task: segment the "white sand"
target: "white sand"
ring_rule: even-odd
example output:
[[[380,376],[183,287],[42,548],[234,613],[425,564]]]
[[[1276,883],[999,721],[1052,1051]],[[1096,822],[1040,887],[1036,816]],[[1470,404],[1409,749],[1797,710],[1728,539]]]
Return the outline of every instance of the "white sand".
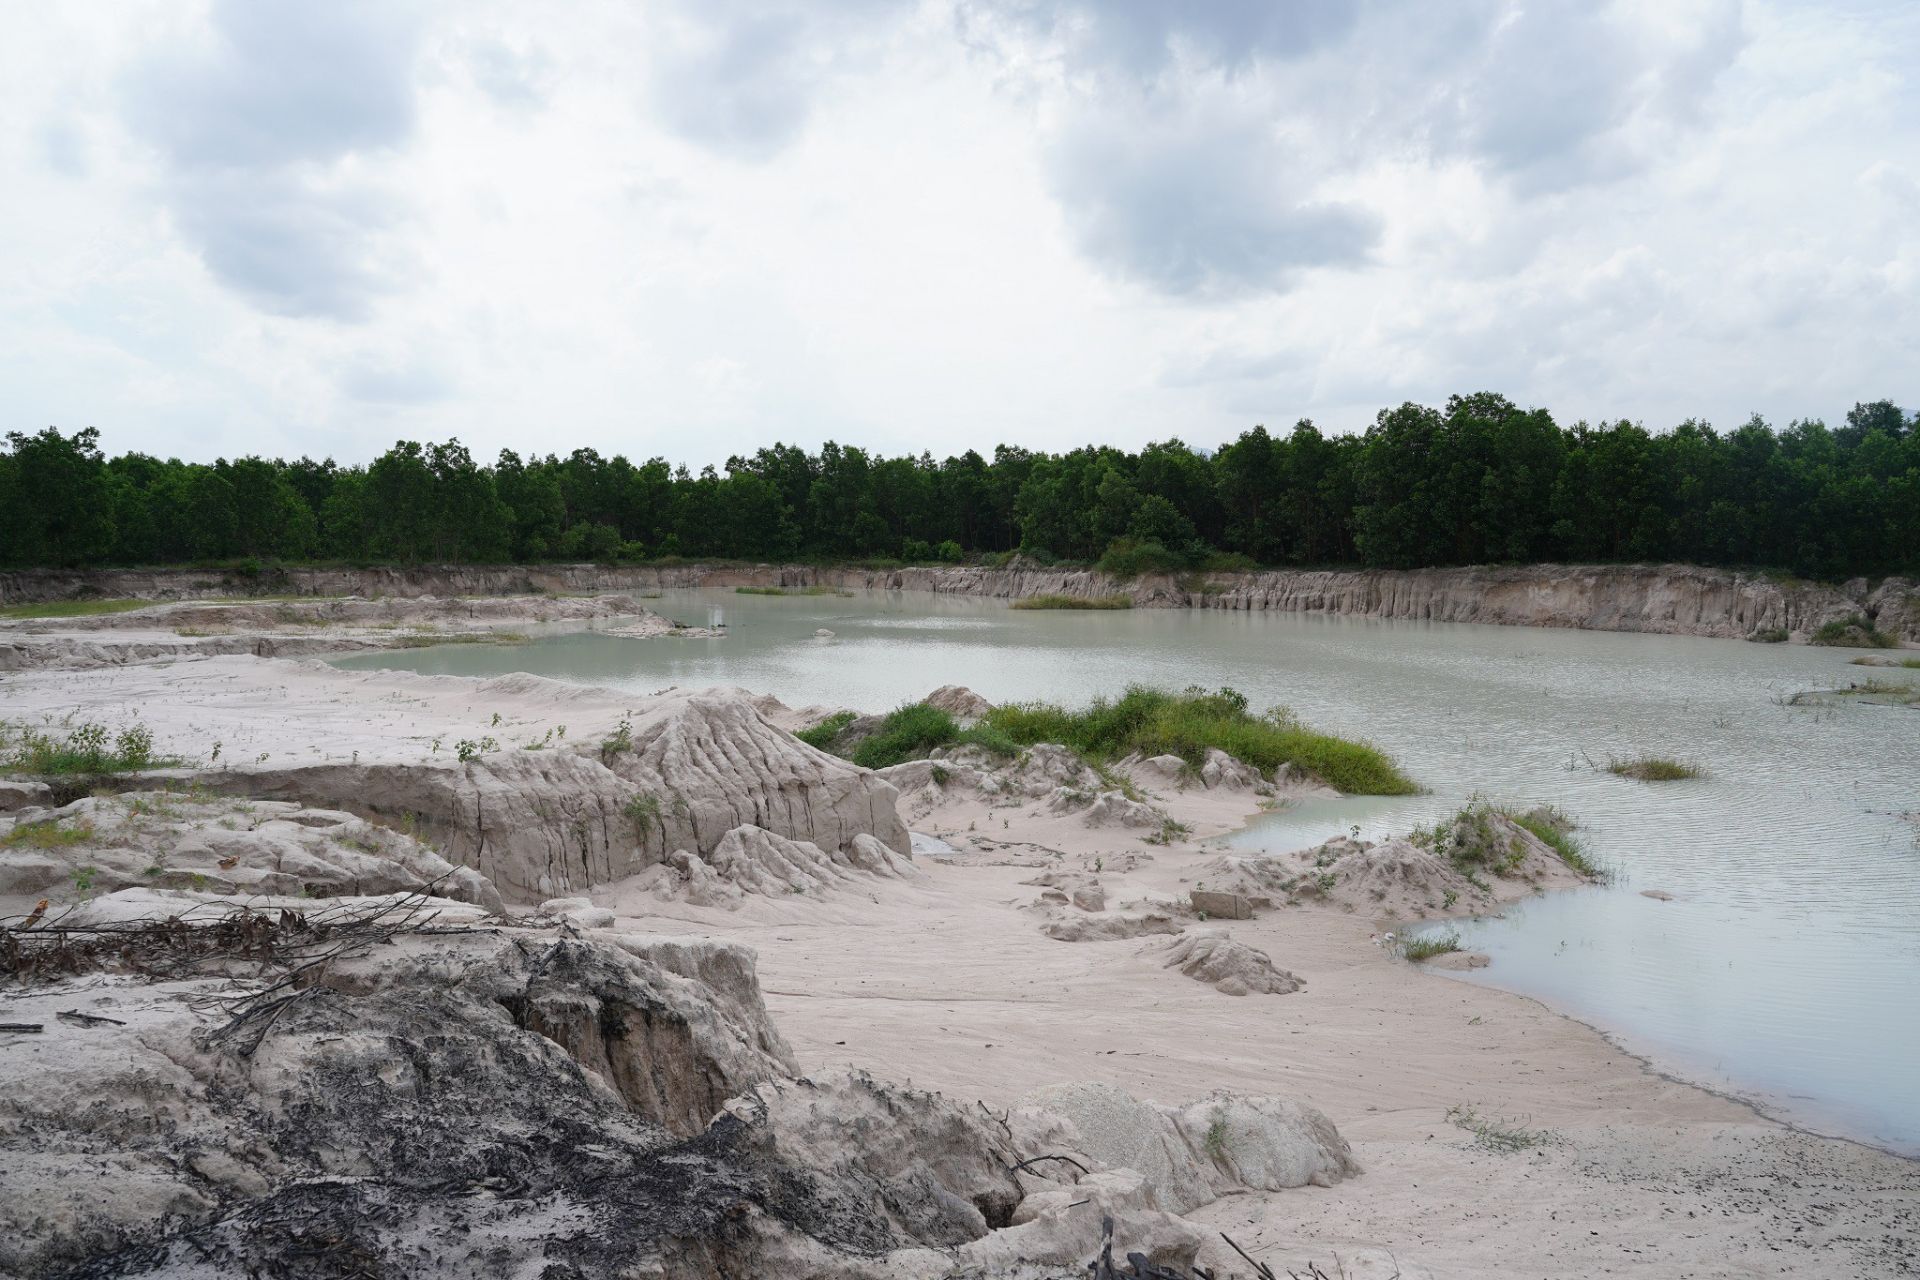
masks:
[[[1920,1257],[1920,1165],[1852,1144],[1791,1131],[1737,1103],[1657,1075],[1594,1031],[1529,1000],[1408,966],[1368,942],[1379,921],[1335,910],[1280,908],[1248,921],[1212,922],[1306,981],[1297,994],[1230,998],[1165,968],[1136,941],[1061,943],[1041,935],[1031,905],[1041,890],[1025,883],[1044,867],[1099,868],[1109,906],[1177,899],[1217,851],[1145,844],[1142,829],[1088,829],[1076,818],[963,798],[914,819],[969,849],[953,861],[919,860],[921,875],[819,902],[760,900],[737,912],[659,902],[625,882],[593,893],[631,929],[736,939],[758,947],[768,1006],[807,1070],[848,1063],[997,1107],[1038,1086],[1083,1079],[1113,1082],[1142,1096],[1173,1103],[1222,1087],[1288,1094],[1324,1109],[1353,1144],[1366,1173],[1333,1188],[1230,1197],[1198,1211],[1279,1270],[1341,1259],[1350,1275],[1565,1277],[1629,1272],[1679,1277],[1906,1275]],[[317,664],[226,656],[71,672],[23,671],[0,681],[0,720],[68,714],[119,724],[136,715],[154,729],[160,749],[203,760],[216,740],[227,759],[419,759],[434,738],[492,732],[504,743],[530,740],[563,722],[576,737],[606,733],[634,699],[527,677],[490,681],[339,671]],[[1255,808],[1248,792],[1166,793],[1168,809],[1200,835],[1230,826]],[[1542,1146],[1506,1154],[1484,1148],[1447,1116],[1457,1106],[1549,1135]],[[972,850],[969,835],[999,842]]]

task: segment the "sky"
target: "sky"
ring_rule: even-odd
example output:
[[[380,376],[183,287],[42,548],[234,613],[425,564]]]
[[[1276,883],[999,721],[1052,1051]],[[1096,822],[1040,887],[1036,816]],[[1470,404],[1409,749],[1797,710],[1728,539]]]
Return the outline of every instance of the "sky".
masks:
[[[1255,424],[1362,431],[1383,406],[1487,389],[1572,420],[1838,420],[1857,399],[1920,405],[1920,6],[1903,0],[1355,0],[577,0],[531,6],[482,0],[117,0],[112,4],[8,5],[0,28],[0,430],[98,427],[104,448],[202,460],[251,454],[369,460],[398,439],[462,439],[480,456],[593,449],[703,464],[772,443],[836,440],[892,453],[1181,440],[1211,448]]]

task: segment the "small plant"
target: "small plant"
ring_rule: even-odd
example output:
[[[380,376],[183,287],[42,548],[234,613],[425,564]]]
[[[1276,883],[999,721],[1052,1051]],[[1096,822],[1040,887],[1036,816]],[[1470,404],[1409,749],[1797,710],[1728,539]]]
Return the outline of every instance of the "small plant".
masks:
[[[221,742],[216,741],[212,747],[210,757],[210,764],[217,764],[220,757],[223,746]]]
[[[502,721],[501,713],[494,711],[491,716],[490,727],[496,727],[500,725]]]
[[[1463,1104],[1449,1108],[1446,1117],[1450,1123],[1473,1134],[1477,1143],[1493,1151],[1511,1153],[1544,1145],[1553,1136],[1546,1131],[1530,1129],[1512,1121],[1484,1118],[1473,1108]]]
[[[1454,907],[1458,900],[1458,893],[1456,889],[1448,888],[1443,892],[1442,901],[1442,906],[1443,910],[1450,910]]]
[[[631,797],[622,810],[633,824],[638,837],[644,838],[661,819],[661,804],[659,798],[653,795]]]
[[[1164,846],[1172,843],[1189,833],[1190,827],[1167,816],[1163,819],[1159,829],[1143,838],[1145,843]]]
[[[632,751],[632,730],[629,717],[623,717],[613,733],[603,740],[601,747],[601,754],[603,761],[610,760],[613,756]]]
[[[1410,962],[1418,963],[1440,955],[1459,951],[1463,948],[1458,933],[1448,931],[1444,933],[1401,937],[1396,943],[1397,949],[1402,958]]]
[[[462,763],[470,762],[487,752],[498,750],[498,742],[491,736],[484,736],[478,740],[462,739],[455,744],[456,755]]]
[[[1323,894],[1331,892],[1337,886],[1337,874],[1331,871],[1324,871],[1317,874],[1314,878],[1315,885],[1319,892]]]
[[[81,866],[74,871],[74,884],[76,892],[83,896],[91,895],[97,875],[97,868],[90,866]]]
[[[1705,770],[1696,765],[1664,757],[1643,756],[1631,759],[1609,759],[1606,769],[1614,775],[1645,782],[1665,782],[1701,778],[1705,776]]]
[[[1203,1146],[1208,1156],[1217,1163],[1224,1164],[1228,1153],[1228,1128],[1224,1108],[1216,1108],[1212,1114],[1209,1125],[1203,1140]]]
[[[932,781],[936,786],[945,787],[949,781],[951,776],[950,771],[941,764],[935,763],[930,767],[930,776]]]

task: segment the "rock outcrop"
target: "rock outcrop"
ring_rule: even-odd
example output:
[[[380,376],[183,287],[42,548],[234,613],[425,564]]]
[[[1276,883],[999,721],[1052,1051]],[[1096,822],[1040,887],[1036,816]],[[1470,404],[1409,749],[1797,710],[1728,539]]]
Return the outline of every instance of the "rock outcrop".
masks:
[[[375,825],[348,813],[285,802],[216,799],[196,793],[150,791],[86,797],[55,810],[26,808],[0,820],[0,834],[12,837],[0,852],[0,894],[103,893],[130,887],[317,898],[431,890],[435,895],[502,910],[501,896],[486,878],[469,867],[455,866],[412,835]]]
[[[843,850],[828,852],[809,842],[790,840],[754,826],[744,825],[729,831],[712,851],[705,856],[681,850],[669,855],[666,861],[642,874],[641,886],[661,897],[714,907],[732,907],[749,897],[823,896],[847,888],[870,889],[876,880],[902,879],[915,874],[910,855],[898,854],[868,834],[856,835]]]
[[[1360,1171],[1348,1145],[1322,1112],[1282,1098],[1221,1093],[1174,1108],[1137,1100],[1113,1085],[1084,1081],[1044,1088],[1025,1095],[1018,1104],[1019,1129],[1027,1145],[1090,1156],[1102,1166],[1132,1169],[1143,1177],[1157,1207],[1177,1215],[1210,1202],[1225,1192],[1240,1189],[1278,1190],[1310,1184],[1328,1186]]]
[[[485,596],[732,587],[742,585],[920,591],[1010,599],[1045,594],[1091,597],[1125,594],[1137,606],[1338,613],[1376,617],[1744,638],[1759,630],[1782,628],[1802,639],[1825,622],[1859,613],[1909,644],[1920,644],[1920,586],[1907,577],[1820,584],[1689,565],[1542,565],[1408,570],[1282,570],[1210,573],[1202,583],[1153,574],[1125,580],[1094,572],[1016,563],[1007,567],[918,567],[887,571],[799,566],[601,566],[588,564],[523,567],[428,566],[357,570],[286,569],[256,580],[217,570],[30,570],[0,573],[0,603],[96,597],[170,599],[272,592],[322,596]]]
[[[1305,983],[1295,975],[1274,965],[1266,953],[1213,930],[1186,932],[1164,946],[1151,949],[1149,954],[1164,967],[1177,969],[1193,980],[1209,985],[1226,995],[1288,994],[1301,990]]]
[[[746,825],[839,852],[863,835],[904,856],[910,848],[893,787],[875,775],[800,742],[766,721],[748,700],[726,692],[672,693],[652,700],[602,744],[490,753],[461,762],[333,763],[277,769],[257,766],[193,774],[196,784],[226,794],[285,799],[343,809],[393,825],[409,823],[448,858],[479,870],[511,901],[536,902],[631,876],[683,849],[705,858],[735,829]]]
[[[947,685],[933,691],[923,701],[928,705],[947,712],[958,720],[965,722],[975,721],[989,713],[994,705],[983,697],[965,686]]]
[[[1040,926],[1040,931],[1053,940],[1068,942],[1113,941],[1156,935],[1180,933],[1182,927],[1168,912],[1151,909],[1120,911],[1063,910],[1056,908],[1047,912]]]

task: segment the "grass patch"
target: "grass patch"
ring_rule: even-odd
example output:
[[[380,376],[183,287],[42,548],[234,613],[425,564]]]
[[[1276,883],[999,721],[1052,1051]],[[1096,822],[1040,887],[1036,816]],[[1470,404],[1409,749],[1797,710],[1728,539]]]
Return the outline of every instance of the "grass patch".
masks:
[[[901,706],[887,715],[876,732],[863,740],[854,748],[850,758],[854,764],[867,768],[877,769],[911,760],[924,759],[936,748],[953,743],[959,736],[959,729],[950,713],[923,703],[914,703]]]
[[[1270,776],[1274,769],[1288,763],[1313,773],[1337,789],[1350,794],[1404,795],[1417,793],[1418,787],[1375,747],[1310,730],[1284,709],[1276,708],[1259,717],[1248,712],[1246,698],[1230,688],[1209,692],[1195,687],[1178,694],[1132,685],[1118,700],[1098,699],[1081,711],[1046,703],[1005,704],[990,711],[980,724],[1020,745],[1057,743],[1071,747],[1092,762],[1106,762],[1134,753],[1149,755],[1174,754],[1196,767],[1203,765],[1208,748],[1216,748]]]
[[[1920,670],[1920,657],[1896,658],[1880,658],[1865,656],[1852,659],[1851,664],[1875,667],[1913,669]]]
[[[43,850],[72,847],[86,841],[93,833],[93,826],[83,821],[71,827],[62,826],[58,821],[44,821],[17,826],[0,839],[0,848],[28,848]]]
[[[1567,816],[1551,806],[1541,806],[1523,813],[1508,809],[1502,811],[1509,819],[1553,849],[1564,863],[1581,874],[1597,879],[1604,878],[1604,873],[1587,857],[1583,844],[1571,833],[1575,824]]]
[[[1694,764],[1663,757],[1644,756],[1631,759],[1609,759],[1606,769],[1614,775],[1644,782],[1663,782],[1702,778],[1706,776],[1705,770]]]
[[[750,586],[738,586],[734,589],[736,594],[762,596],[835,596],[852,599],[852,592],[826,586],[813,586],[793,588]]]
[[[1788,629],[1777,627],[1757,629],[1748,635],[1747,639],[1751,642],[1771,644],[1784,643],[1788,641],[1790,637]]]
[[[1529,1129],[1520,1124],[1504,1120],[1481,1117],[1474,1108],[1462,1105],[1450,1108],[1447,1113],[1447,1120],[1457,1127],[1472,1133],[1479,1144],[1495,1151],[1509,1153],[1541,1146],[1547,1142],[1551,1135],[1545,1131]]]
[[[1398,949],[1401,956],[1408,961],[1418,963],[1441,955],[1460,951],[1462,947],[1459,934],[1449,931],[1444,933],[1428,934],[1402,938],[1398,943]]]
[[[823,751],[831,751],[833,742],[858,718],[855,712],[843,711],[834,714],[814,725],[796,732],[795,736],[810,746]]]
[[[1131,598],[1124,595],[1114,595],[1090,597],[1078,597],[1055,594],[1042,594],[1012,601],[1010,608],[1017,610],[1125,610],[1134,607]]]
[[[1894,636],[1876,629],[1863,615],[1855,614],[1846,618],[1829,621],[1812,633],[1808,643],[1818,646],[1891,649],[1899,646]]]
[[[0,606],[0,619],[30,619],[87,616],[120,613],[153,606],[156,601],[129,599],[97,599],[89,600],[56,601]]]

